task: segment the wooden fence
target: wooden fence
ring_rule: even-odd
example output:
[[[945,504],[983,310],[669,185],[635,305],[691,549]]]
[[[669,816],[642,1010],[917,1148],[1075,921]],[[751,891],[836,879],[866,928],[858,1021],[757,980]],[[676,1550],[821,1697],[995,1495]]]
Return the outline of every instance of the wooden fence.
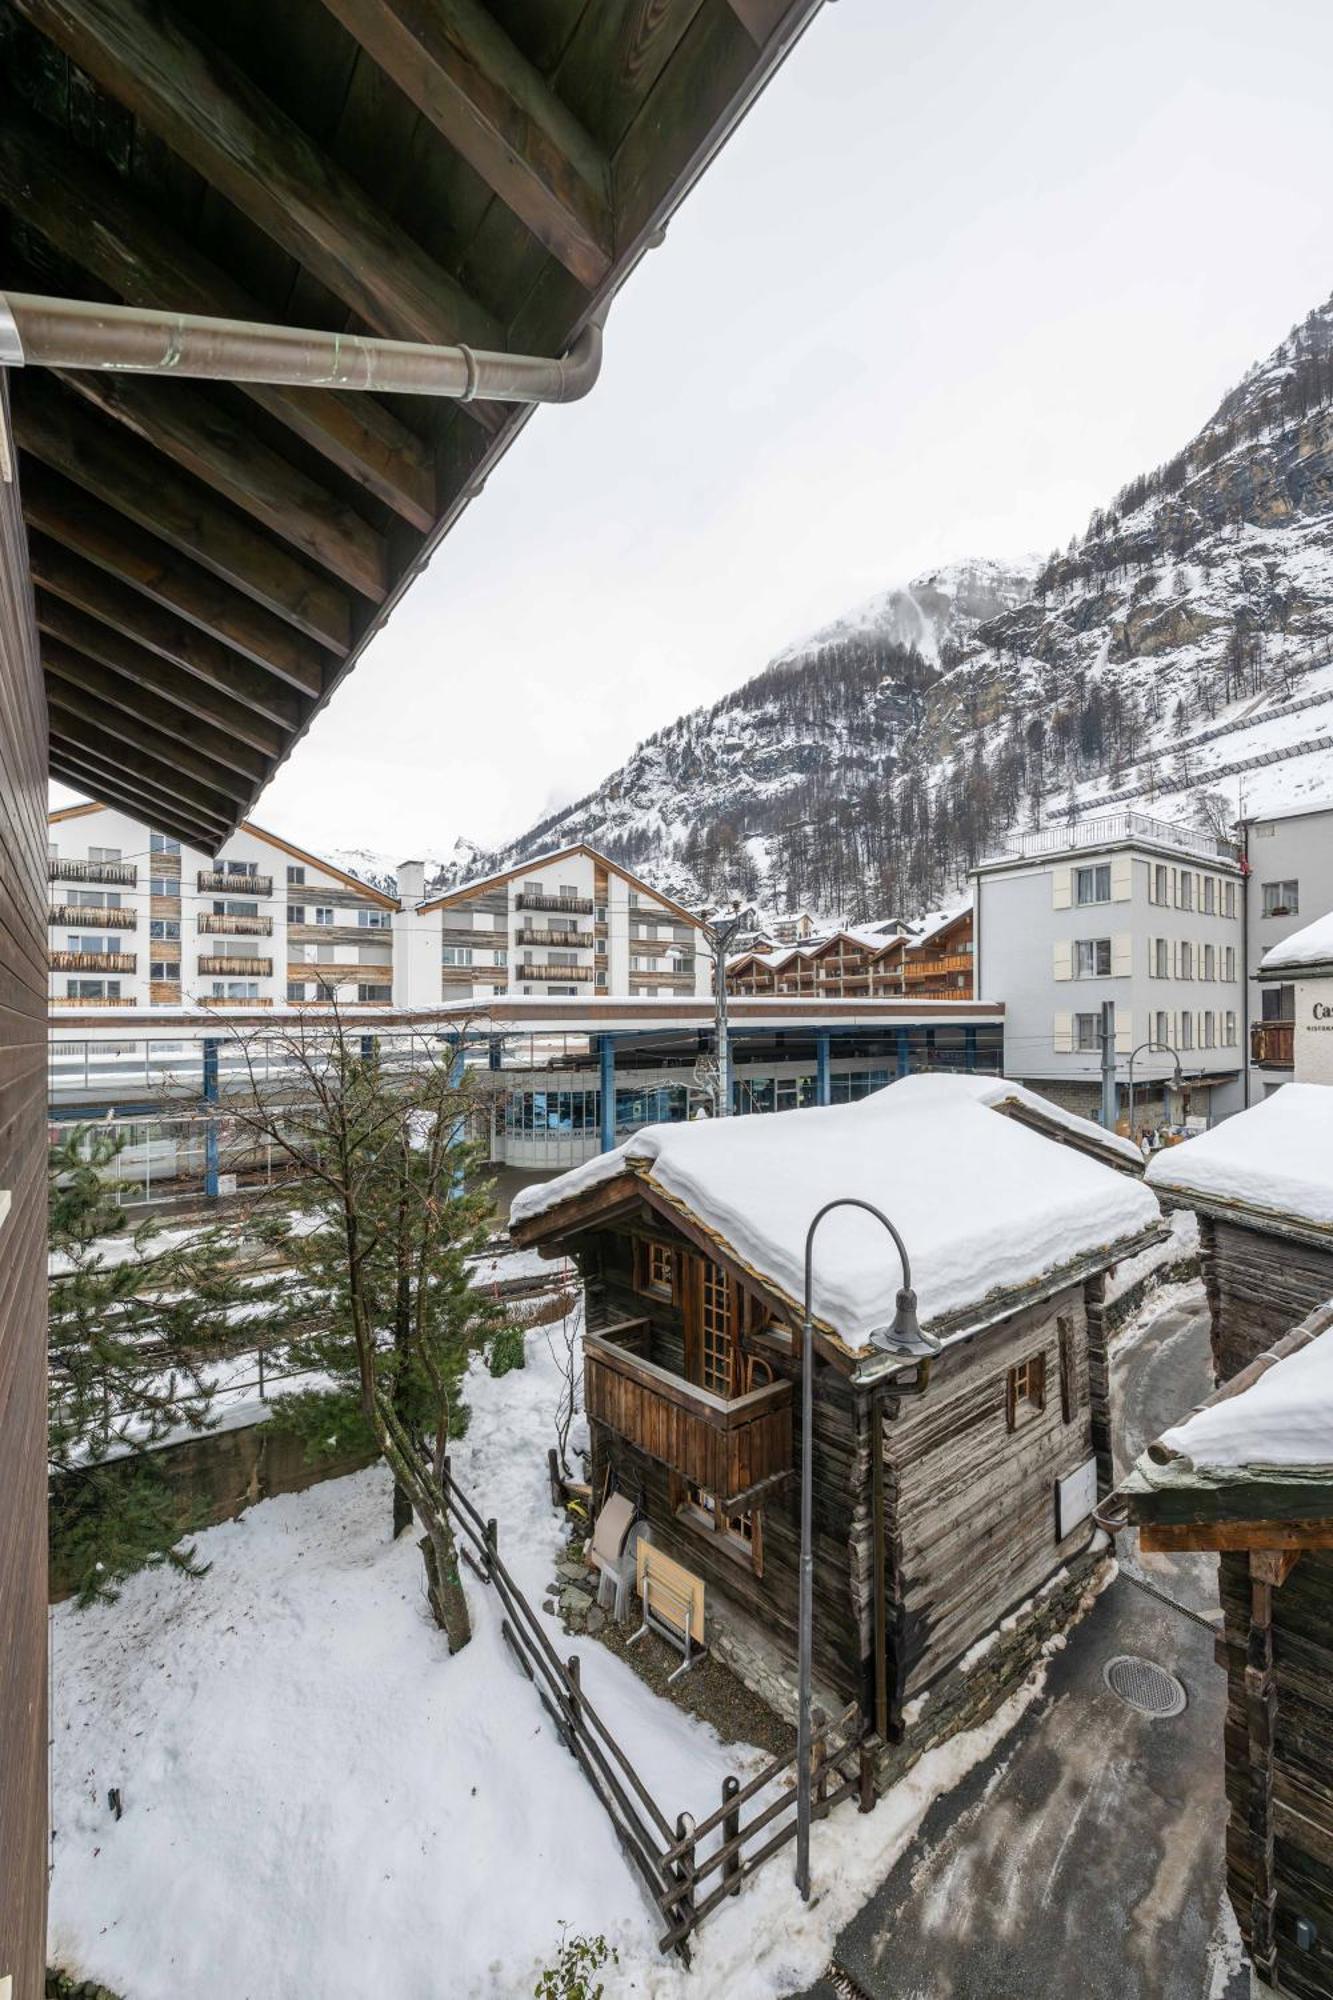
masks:
[[[667,1927],[659,1941],[662,1951],[675,1950],[688,1966],[690,1935],[711,1911],[739,1891],[744,1880],[795,1838],[797,1828],[796,1751],[770,1762],[744,1783],[732,1775],[723,1780],[720,1807],[699,1823],[687,1812],[668,1817],[582,1687],[578,1655],[561,1660],[543,1625],[499,1556],[497,1521],[484,1520],[456,1482],[446,1460],[444,1483],[446,1500],[463,1559],[481,1581],[494,1588],[503,1608],[502,1633],[521,1670],[534,1684],[560,1738],[580,1766],[608,1814],[625,1851]],[[816,1708],[812,1746],[813,1818],[822,1819],[843,1799],[855,1793],[863,1812],[875,1805],[873,1744],[855,1702],[833,1724]]]

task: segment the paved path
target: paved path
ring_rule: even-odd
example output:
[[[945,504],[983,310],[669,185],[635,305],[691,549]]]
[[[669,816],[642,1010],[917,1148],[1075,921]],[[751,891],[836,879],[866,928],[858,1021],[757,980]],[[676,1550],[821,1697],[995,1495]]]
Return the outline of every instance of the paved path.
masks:
[[[812,1988],[808,2000],[1169,2000],[1244,2000],[1249,1991],[1229,1910],[1222,1903],[1221,1732],[1225,1690],[1208,1631],[1121,1576],[1102,1596],[1051,1665],[1043,1694],[993,1756],[932,1807],[911,1847],[837,1942],[833,1973]],[[1209,1393],[1207,1315],[1197,1290],[1161,1315],[1116,1360],[1125,1457]],[[1188,1705],[1180,1717],[1150,1723],[1110,1694],[1101,1677],[1106,1660],[1128,1651],[1168,1666],[1187,1687]],[[1207,1559],[1147,1558],[1142,1571],[1177,1600],[1206,1611],[1214,1601]],[[1123,1549],[1125,1568],[1138,1563],[1137,1550]]]

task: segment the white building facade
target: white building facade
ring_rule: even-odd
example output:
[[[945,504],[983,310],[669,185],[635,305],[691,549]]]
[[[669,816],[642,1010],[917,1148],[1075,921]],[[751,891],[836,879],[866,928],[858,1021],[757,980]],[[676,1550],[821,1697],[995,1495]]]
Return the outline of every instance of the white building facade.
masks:
[[[1006,1072],[1087,1116],[1097,1113],[1102,1087],[1102,1003],[1115,1006],[1115,1066],[1121,1115],[1125,1115],[1132,1057],[1137,1125],[1186,1115],[1211,1119],[1238,1108],[1242,1100],[1244,975],[1243,950],[1244,879],[1235,849],[1207,835],[1128,812],[1066,828],[1052,827],[1017,837],[1012,851],[985,861],[974,871],[977,997],[1006,1005]],[[1175,1086],[1177,1058],[1183,1089]]]
[[[356,1006],[391,1004],[394,899],[250,823],[243,823],[215,858],[185,846],[115,809],[92,804],[50,814],[48,833],[50,1000],[57,1014],[88,1008],[128,1010],[179,1006],[251,1009],[342,1001]]]
[[[1242,828],[1247,868],[1247,930],[1249,1042],[1248,1102],[1257,1103],[1295,1076],[1295,1044],[1298,1004],[1295,980],[1259,976],[1262,961],[1272,950],[1333,908],[1333,800],[1248,817]]]
[[[655,998],[694,997],[711,993],[711,964],[698,918],[596,851],[580,844],[428,900],[412,900],[420,889],[419,864],[406,863],[398,874],[404,904],[395,919],[395,1002],[400,1006],[432,1006],[444,1001],[488,1000],[499,996]]]

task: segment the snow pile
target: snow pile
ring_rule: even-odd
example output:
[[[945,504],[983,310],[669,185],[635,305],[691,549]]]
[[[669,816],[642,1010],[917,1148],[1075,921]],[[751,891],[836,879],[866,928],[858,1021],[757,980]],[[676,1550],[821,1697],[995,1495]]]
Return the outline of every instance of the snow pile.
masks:
[[[1277,943],[1266,952],[1261,962],[1261,972],[1300,967],[1327,966],[1333,963],[1333,910]]]
[[[1333,1472],[1333,1332],[1332,1328],[1265,1371],[1247,1390],[1205,1407],[1163,1434],[1162,1443],[1190,1460],[1197,1468],[1222,1470],[1258,1466],[1279,1468],[1318,1467]]]
[[[1324,1228],[1333,1228],[1333,1087],[1294,1082],[1207,1132],[1157,1154],[1148,1168],[1147,1181],[1162,1194],[1226,1201],[1262,1213],[1287,1216]]]
[[[1012,1110],[1014,1114],[1055,1133],[1065,1132],[1141,1173],[1144,1159],[1139,1148],[1130,1140],[1009,1078],[971,1073],[955,1077],[918,1075],[900,1079],[893,1087],[922,1098],[942,1085],[945,1092],[968,1090],[978,1102],[1000,1111]]]
[[[795,1302],[803,1298],[803,1250],[808,1226],[823,1204],[847,1196],[871,1203],[892,1218],[907,1246],[923,1322],[978,1308],[993,1292],[1034,1283],[1074,1261],[1138,1234],[1160,1220],[1158,1203],[1141,1183],[1036,1133],[978,1101],[976,1079],[908,1078],[852,1105],[645,1128],[618,1149],[517,1195],[510,1223],[528,1222],[572,1196],[630,1169],[645,1169],[651,1182],[727,1243],[738,1259]],[[821,1223],[815,1259],[814,1313],[852,1349],[863,1347],[872,1328],[891,1319],[903,1274],[895,1247],[880,1224],[862,1211],[841,1208]]]
[[[420,1558],[411,1537],[389,1544],[390,1483],[379,1468],[266,1503],[198,1538],[209,1575],[199,1583],[160,1570],[132,1578],[116,1606],[54,1609],[52,1958],[139,2000],[270,2000],[364,1992],[405,2000],[514,2000],[555,1957],[561,1926],[609,1939],[621,1961],[603,1975],[610,2000],[777,2000],[819,1978],[839,1933],[900,1855],[930,1804],[1000,1743],[1041,1689],[1041,1670],[988,1723],[929,1754],[868,1818],[847,1801],[811,1837],[816,1901],[803,1906],[792,1885],[790,1850],[772,1860],[700,1932],[690,1974],[656,1949],[662,1926],[619,1848],[608,1819],[507,1651],[495,1597],[464,1570],[475,1638],[451,1660],[423,1605]],[[549,1506],[545,1453],[560,1389],[552,1339],[529,1335],[527,1368],[496,1381],[478,1367],[467,1383],[473,1419],[453,1466],[482,1513],[499,1519],[500,1550],[531,1602],[539,1604],[560,1548],[560,1522]],[[709,1813],[729,1772],[744,1777],[763,1762],[653,1694],[622,1661],[591,1640],[580,1648],[583,1685],[666,1809]],[[119,1822],[105,1803],[114,1786],[124,1802]],[[563,1656],[570,1642],[545,1620]]]
[[[1105,1296],[1107,1305],[1113,1304],[1155,1273],[1198,1257],[1199,1231],[1197,1216],[1191,1210],[1176,1210],[1167,1219],[1168,1234],[1165,1240],[1151,1244],[1136,1255],[1122,1260],[1108,1277]]]

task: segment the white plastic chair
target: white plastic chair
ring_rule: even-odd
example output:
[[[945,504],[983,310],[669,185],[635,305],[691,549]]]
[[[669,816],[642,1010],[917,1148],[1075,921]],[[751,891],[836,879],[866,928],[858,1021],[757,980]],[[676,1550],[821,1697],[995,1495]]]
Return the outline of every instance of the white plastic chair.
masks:
[[[635,1585],[637,1544],[647,1525],[637,1517],[632,1503],[624,1494],[613,1494],[604,1505],[595,1524],[590,1553],[591,1562],[598,1571],[597,1604],[603,1608],[611,1608],[616,1623],[623,1623],[631,1592]]]

